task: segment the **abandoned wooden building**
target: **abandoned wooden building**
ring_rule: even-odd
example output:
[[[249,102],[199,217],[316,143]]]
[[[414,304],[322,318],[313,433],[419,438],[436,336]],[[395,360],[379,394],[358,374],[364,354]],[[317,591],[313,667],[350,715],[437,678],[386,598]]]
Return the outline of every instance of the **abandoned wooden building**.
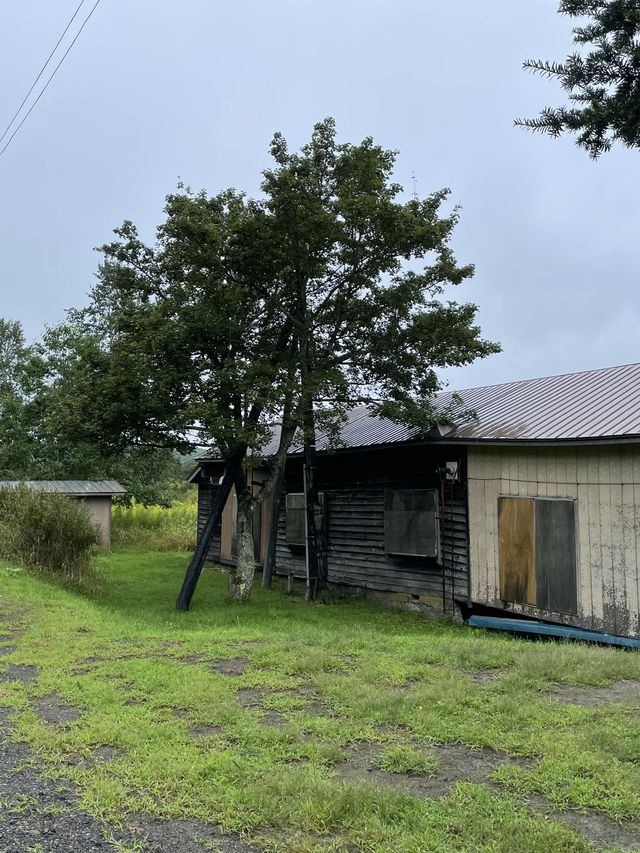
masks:
[[[490,607],[630,637],[640,637],[640,364],[482,387],[459,392],[466,406],[476,412],[476,420],[432,430],[428,435],[370,415],[365,409],[354,409],[342,431],[339,448],[331,449],[319,435],[318,477],[322,493],[330,581],[359,589],[362,595],[402,599],[450,612],[454,599],[472,606]],[[276,572],[305,575],[302,459],[295,451],[288,457],[280,512]],[[221,473],[219,461],[201,457],[189,480],[199,486],[199,528],[201,530]],[[208,557],[224,563],[234,560],[235,507],[232,494]],[[256,560],[264,559],[271,508],[266,500],[254,523]],[[449,392],[437,399],[444,408],[450,401]]]
[[[111,536],[111,510],[113,497],[126,494],[126,490],[121,484],[114,480],[89,481],[81,480],[35,480],[33,481],[0,481],[0,489],[15,488],[20,485],[49,494],[62,494],[76,501],[80,501],[97,531],[99,538],[99,548],[104,549],[110,548]]]

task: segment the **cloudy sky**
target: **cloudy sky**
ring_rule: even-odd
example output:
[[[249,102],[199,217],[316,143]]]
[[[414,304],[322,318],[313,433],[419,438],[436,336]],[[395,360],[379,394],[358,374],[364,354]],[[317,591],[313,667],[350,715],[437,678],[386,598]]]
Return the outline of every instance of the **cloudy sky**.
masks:
[[[180,180],[213,193],[230,185],[256,195],[272,132],[281,130],[294,148],[306,142],[315,121],[334,115],[341,140],[357,142],[368,134],[385,147],[398,149],[397,178],[411,192],[413,172],[421,195],[446,186],[464,210],[453,244],[460,261],[476,264],[476,276],[451,296],[480,305],[479,318],[486,336],[502,342],[504,353],[444,375],[456,388],[639,361],[640,304],[637,283],[640,212],[640,152],[615,151],[594,163],[569,140],[555,141],[512,127],[515,116],[534,116],[542,106],[561,100],[558,85],[524,73],[520,65],[525,58],[562,59],[570,49],[570,21],[557,15],[557,0],[241,0],[102,0],[47,92],[0,160],[0,316],[21,320],[31,340],[64,317],[65,308],[83,304],[99,258],[92,248],[110,238],[112,229],[126,217],[136,222],[148,238],[160,220],[164,197]],[[0,126],[1,134],[79,0],[23,0],[0,3]],[[87,0],[77,21],[81,22],[95,0]]]

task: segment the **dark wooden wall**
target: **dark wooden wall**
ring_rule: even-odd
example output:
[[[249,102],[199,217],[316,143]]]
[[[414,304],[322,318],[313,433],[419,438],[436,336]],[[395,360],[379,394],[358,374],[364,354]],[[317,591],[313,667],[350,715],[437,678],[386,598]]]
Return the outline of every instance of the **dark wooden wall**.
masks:
[[[198,510],[197,533],[199,538],[204,529],[214,497],[217,492],[219,487],[217,483],[213,485],[205,481],[198,483]],[[219,523],[207,553],[207,559],[217,562],[220,558],[221,532],[221,523]]]
[[[461,459],[463,448],[439,452],[434,448],[386,448],[336,453],[320,457],[318,468],[319,485],[325,496],[329,577],[331,581],[370,590],[403,593],[425,597],[437,606],[445,598],[447,609],[453,597],[466,599],[468,595],[468,534],[465,465],[463,458],[460,480],[454,484],[445,481],[443,489],[438,471],[445,461]],[[436,489],[444,502],[440,509],[440,560],[387,554],[384,545],[384,515],[385,489]],[[277,572],[303,577],[305,573],[304,549],[286,545],[286,518],[284,500],[281,505],[277,549]],[[285,486],[288,491],[302,491],[302,471],[300,459],[288,462]]]
[[[321,454],[318,463],[318,481],[326,503],[328,564],[330,581],[362,589],[420,596],[427,603],[438,607],[444,599],[447,610],[453,597],[467,599],[469,579],[467,503],[465,449],[460,447],[446,448],[396,446]],[[385,489],[436,489],[440,498],[440,559],[385,554],[384,531]],[[281,500],[276,557],[276,573],[305,577],[304,547],[287,545],[285,498],[284,493]],[[285,481],[285,492],[303,492],[302,461],[295,458],[288,460]],[[216,485],[209,485],[205,476],[199,486],[198,532],[203,529]],[[439,472],[447,461],[461,460],[460,478],[456,483],[442,482]],[[208,554],[209,559],[218,560],[220,553],[220,530],[218,530]]]

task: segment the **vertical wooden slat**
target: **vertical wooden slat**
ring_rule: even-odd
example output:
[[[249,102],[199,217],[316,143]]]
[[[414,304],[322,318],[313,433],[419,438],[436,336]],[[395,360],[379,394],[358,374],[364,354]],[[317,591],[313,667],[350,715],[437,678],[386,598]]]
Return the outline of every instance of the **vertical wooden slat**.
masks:
[[[537,486],[537,458],[538,450],[534,446],[529,449],[528,459],[527,480],[527,495],[535,495]]]
[[[589,624],[593,626],[592,578],[590,560],[590,546],[589,537],[590,523],[589,516],[590,510],[588,476],[588,465],[587,448],[576,448],[576,476],[578,501],[577,510],[577,524],[578,530],[577,557],[579,592],[579,611],[590,620]]]
[[[485,458],[485,471],[486,483],[485,503],[487,546],[487,562],[488,590],[492,599],[499,598],[499,544],[498,521],[498,496],[500,489],[500,467],[502,463],[501,448],[489,448]]]
[[[588,466],[587,470],[589,499],[589,548],[588,569],[592,582],[592,598],[594,625],[596,627],[601,624],[604,618],[603,593],[603,571],[601,545],[600,518],[600,499],[598,453],[598,449],[591,448],[587,449],[588,457]]]
[[[519,453],[516,451],[518,458],[518,494],[527,493],[528,462],[527,458],[529,452],[527,448],[523,448]]]
[[[498,502],[499,508],[499,555],[500,597],[507,601],[536,605],[534,501],[528,498],[515,498],[501,497]]]
[[[548,448],[539,448],[537,456],[537,496],[547,496],[547,482],[549,465],[548,464]]]
[[[633,446],[632,461],[631,459],[633,491],[634,523],[634,529],[635,535],[634,540],[635,562],[636,586],[638,606],[635,616],[635,625],[636,635],[640,635],[640,448]]]
[[[606,450],[609,458],[610,507],[610,517],[612,584],[615,627],[617,632],[627,632],[629,619],[627,609],[627,559],[623,517],[623,477],[621,448],[612,446]]]
[[[624,616],[625,626],[625,633],[637,636],[638,624],[637,557],[635,547],[635,522],[634,487],[631,481],[632,473],[626,466],[623,472],[624,480],[621,490],[621,517],[622,561],[624,568],[625,612]]]
[[[602,448],[598,454],[598,491],[600,510],[600,543],[604,617],[610,630],[615,633],[615,577],[613,563],[613,541],[611,496],[610,455],[607,448]]]

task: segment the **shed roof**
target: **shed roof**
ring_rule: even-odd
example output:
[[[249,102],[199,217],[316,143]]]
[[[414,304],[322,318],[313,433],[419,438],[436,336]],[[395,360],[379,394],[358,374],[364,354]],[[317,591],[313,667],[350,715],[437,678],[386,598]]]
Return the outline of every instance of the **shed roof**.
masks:
[[[22,485],[34,490],[50,493],[58,493],[76,497],[94,497],[120,495],[126,494],[126,489],[118,482],[114,480],[89,481],[83,480],[33,480],[31,481],[0,481],[0,489],[15,488]]]

